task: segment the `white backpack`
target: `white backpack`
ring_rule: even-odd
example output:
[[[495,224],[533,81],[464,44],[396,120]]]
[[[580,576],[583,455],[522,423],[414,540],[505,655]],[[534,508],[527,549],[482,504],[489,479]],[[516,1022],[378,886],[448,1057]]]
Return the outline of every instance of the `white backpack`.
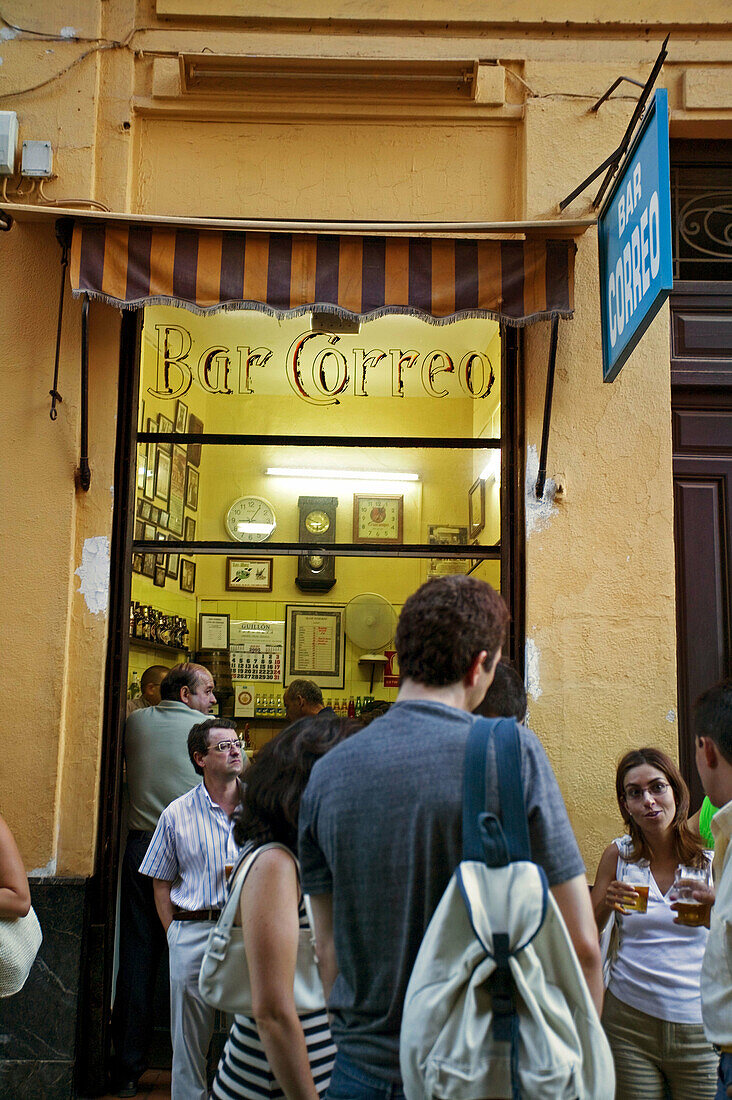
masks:
[[[615,1082],[612,1055],[560,912],[551,894],[542,868],[532,862],[520,770],[520,744],[514,720],[476,720],[466,749],[463,803],[463,860],[454,873],[425,933],[406,992],[400,1040],[401,1071],[407,1100],[494,1100],[614,1100]],[[501,822],[486,810],[486,752],[490,736],[494,736],[501,805]]]

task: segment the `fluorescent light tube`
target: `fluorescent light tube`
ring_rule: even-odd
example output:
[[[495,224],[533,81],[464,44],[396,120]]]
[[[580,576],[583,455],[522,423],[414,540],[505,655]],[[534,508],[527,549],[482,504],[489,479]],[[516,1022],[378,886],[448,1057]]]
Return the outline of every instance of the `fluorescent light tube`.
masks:
[[[420,475],[416,473],[347,470],[339,469],[278,468],[272,467],[265,470],[266,475],[289,478],[343,480],[404,482],[416,482],[420,480]]]

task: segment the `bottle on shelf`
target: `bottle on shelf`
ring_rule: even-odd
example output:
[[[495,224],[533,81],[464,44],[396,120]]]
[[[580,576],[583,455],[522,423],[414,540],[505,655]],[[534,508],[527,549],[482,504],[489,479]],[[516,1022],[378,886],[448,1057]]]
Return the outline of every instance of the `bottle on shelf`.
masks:
[[[362,708],[362,704],[361,697],[357,696],[355,703],[355,716],[360,717],[361,712]]]
[[[356,711],[354,697],[352,696],[348,700],[347,715],[348,718],[356,718]]]
[[[257,717],[261,716],[262,708],[261,697],[258,695],[256,695],[255,700],[254,714],[256,718]]]
[[[276,718],[276,712],[274,696],[270,694],[269,699],[267,712],[267,716],[271,718]]]
[[[128,699],[135,699],[140,693],[140,686],[136,669],[132,674],[128,690]]]

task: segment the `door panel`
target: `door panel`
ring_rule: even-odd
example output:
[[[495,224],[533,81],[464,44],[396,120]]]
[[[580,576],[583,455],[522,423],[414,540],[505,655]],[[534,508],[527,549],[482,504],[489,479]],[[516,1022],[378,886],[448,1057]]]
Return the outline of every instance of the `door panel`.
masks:
[[[693,703],[700,692],[731,672],[730,638],[732,631],[730,596],[732,588],[732,400],[729,394],[674,395],[674,468],[679,717],[680,756],[683,773],[692,790],[692,806],[696,807],[704,796],[695,766],[692,720]]]

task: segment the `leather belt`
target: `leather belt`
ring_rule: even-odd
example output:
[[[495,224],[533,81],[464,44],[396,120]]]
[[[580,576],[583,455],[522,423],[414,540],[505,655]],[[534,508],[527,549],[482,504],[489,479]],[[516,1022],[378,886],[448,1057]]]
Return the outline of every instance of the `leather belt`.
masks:
[[[218,909],[204,909],[192,911],[182,909],[174,905],[173,910],[173,920],[184,921],[214,921],[218,919],[222,910]]]

